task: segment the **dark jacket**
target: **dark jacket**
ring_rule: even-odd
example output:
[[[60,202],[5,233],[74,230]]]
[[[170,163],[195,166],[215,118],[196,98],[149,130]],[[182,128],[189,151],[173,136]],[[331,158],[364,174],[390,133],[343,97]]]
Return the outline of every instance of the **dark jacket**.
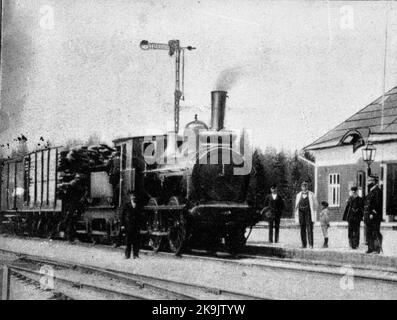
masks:
[[[265,207],[269,207],[271,210],[273,214],[273,215],[278,217],[281,216],[282,213],[285,207],[285,205],[284,201],[280,195],[278,193],[275,200],[273,200],[272,194],[268,194],[265,198],[264,205]]]
[[[371,190],[365,198],[364,201],[364,221],[367,223],[371,221],[376,222],[380,222],[382,219],[382,190],[378,187],[380,186],[377,186]],[[370,215],[373,215],[373,219],[370,219]]]
[[[141,208],[137,205],[134,209],[132,206],[131,202],[127,202],[124,206],[122,211],[121,218],[121,225],[129,229],[139,230],[141,225],[141,219],[142,221],[141,214]]]
[[[346,221],[352,221],[350,220],[361,221],[363,218],[364,206],[364,202],[362,198],[358,196],[354,198],[354,197],[350,196],[347,203],[346,207],[344,211],[343,220]]]

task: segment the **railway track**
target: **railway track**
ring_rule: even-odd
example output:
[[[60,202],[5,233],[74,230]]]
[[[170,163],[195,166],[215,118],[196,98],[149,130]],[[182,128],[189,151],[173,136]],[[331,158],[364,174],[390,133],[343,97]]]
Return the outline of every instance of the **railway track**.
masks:
[[[262,269],[281,269],[299,272],[307,272],[315,274],[321,274],[341,277],[343,270],[347,267],[354,270],[354,277],[358,279],[383,281],[386,282],[395,282],[397,286],[397,268],[381,267],[369,265],[362,266],[337,263],[327,261],[295,259],[289,258],[283,258],[272,256],[256,255],[251,252],[234,255],[224,252],[215,252],[203,250],[198,250],[194,249],[187,253],[177,256],[173,253],[169,252],[153,252],[152,250],[142,249],[141,252],[147,255],[160,256],[171,259],[175,259],[198,260],[221,263],[225,264],[238,265],[245,267],[256,267]],[[108,250],[116,250],[112,247],[107,245],[97,245],[95,246]],[[79,243],[79,245],[90,247],[91,245],[84,243]],[[119,250],[122,251],[121,247]]]
[[[19,257],[10,266],[14,272],[27,279],[39,284],[43,274],[39,269],[44,266],[53,268],[54,272],[53,280],[57,291],[61,292],[72,299],[90,296],[92,292],[98,292],[108,297],[126,299],[140,300],[151,299],[186,300],[211,299],[237,300],[255,300],[263,298],[243,293],[236,292],[213,287],[193,284],[136,274],[108,269],[89,266],[81,264],[71,263],[34,256],[1,249],[0,252],[17,255]],[[102,285],[90,283],[90,281],[101,284]],[[85,296],[81,291],[86,290]],[[76,290],[80,293],[76,296]],[[119,290],[121,286],[124,290]]]
[[[53,291],[55,296],[63,300],[75,300],[83,297],[91,299],[95,299],[108,297],[133,300],[144,300],[145,298],[141,296],[102,286],[90,284],[86,282],[76,281],[76,279],[72,279],[65,277],[56,276],[54,275],[52,279],[54,282],[53,286],[48,286],[43,289],[42,281],[43,277],[48,277],[41,272],[28,267],[20,267],[14,265],[10,267],[11,271],[11,275],[16,277],[21,280],[34,285],[39,289],[46,291]]]
[[[39,292],[40,299],[51,300],[74,300],[65,294],[55,290],[51,290],[51,294],[49,294],[47,290],[43,288],[39,280],[33,278],[29,275],[16,269],[11,269],[10,279],[11,283],[10,285],[13,287],[17,286],[19,282],[25,289],[26,286],[31,287],[35,290]]]
[[[165,252],[154,252],[150,250],[141,250],[142,254],[150,256],[156,256],[168,259],[177,259],[195,262],[198,260],[208,264],[208,262],[222,264],[240,268],[242,272],[249,270],[254,270],[266,272],[270,270],[278,272],[278,271],[293,272],[303,277],[308,276],[314,278],[320,275],[334,279],[339,280],[345,271],[346,266],[339,263],[330,263],[323,261],[312,261],[287,258],[273,257],[252,254],[252,252],[243,253],[235,256],[222,252],[213,253],[203,250],[192,250],[191,252],[177,256],[171,253]],[[154,291],[158,286],[160,291],[164,289],[169,290],[166,299],[264,299],[260,293],[261,297],[253,296],[241,293],[214,288],[173,281],[124,272],[110,269],[98,268],[87,266],[80,266],[74,263],[66,264],[64,268],[74,269],[82,267],[88,272],[110,276],[115,280],[124,281],[135,281],[135,286],[142,286],[148,288],[152,285]],[[346,265],[354,270],[354,279],[364,281],[372,281],[373,286],[383,283],[388,286],[397,287],[397,270],[393,268],[379,268],[376,266]],[[95,247],[101,250],[112,252],[116,251],[123,252],[122,248],[116,249],[110,246],[98,244],[94,246],[86,243],[77,243],[72,246],[91,248]],[[41,264],[60,263],[37,257],[33,257],[36,262]],[[282,297],[277,294],[266,295],[265,298],[270,299],[278,299]],[[24,255],[20,255],[20,259],[26,260],[32,257]],[[150,299],[156,298],[156,294],[148,297]],[[28,240],[39,241],[43,239],[30,239]]]
[[[223,252],[215,253],[202,250],[193,250],[188,254],[182,254],[181,258],[216,262],[226,264],[240,265],[246,267],[256,267],[262,269],[281,269],[300,272],[318,274],[322,274],[340,277],[346,268],[351,268],[354,272],[354,277],[360,279],[373,280],[397,283],[397,269],[382,267],[353,265],[320,261],[294,259],[288,258],[281,258],[261,255],[245,254],[244,253],[233,256]],[[176,257],[172,253],[162,252],[153,253],[152,251],[142,250],[147,254],[155,254],[170,258]]]
[[[65,270],[72,270],[81,272],[85,275],[94,275],[103,279],[117,283],[128,284],[133,289],[128,289],[127,293],[138,295],[146,292],[141,288],[152,289],[152,294],[144,297],[148,299],[211,299],[215,300],[224,299],[290,299],[294,294],[277,290],[277,286],[288,287],[285,282],[291,283],[292,287],[303,285],[300,281],[312,281],[323,288],[334,288],[340,291],[340,281],[343,275],[343,268],[350,267],[339,263],[328,263],[324,261],[312,261],[257,255],[248,252],[233,256],[224,252],[211,253],[203,250],[193,250],[189,253],[176,256],[172,253],[141,250],[142,255],[147,255],[149,261],[157,261],[156,257],[160,258],[159,262],[163,266],[168,264],[167,259],[170,265],[187,265],[204,266],[225,272],[231,271],[232,277],[238,278],[245,277],[253,285],[258,278],[258,287],[262,286],[263,290],[256,289],[252,291],[258,296],[250,295],[251,290],[244,286],[239,286],[239,292],[224,290],[237,286],[229,285],[224,281],[214,282],[220,288],[210,287],[205,282],[204,286],[187,283],[179,282],[182,278],[173,278],[178,281],[164,279],[160,272],[156,274],[158,278],[146,276],[147,273],[142,268],[146,259],[137,264],[141,267],[135,268],[132,260],[131,267],[145,274],[130,273],[129,269],[124,269],[126,272],[112,266],[99,268],[88,265],[80,265],[78,260],[74,259],[67,261],[53,261],[51,255],[42,254],[51,259],[18,253],[18,247],[13,248],[8,247],[10,253],[17,254],[19,263],[32,263],[40,266],[49,265],[53,267],[58,275]],[[379,294],[387,297],[397,295],[397,270],[393,268],[387,268],[375,266],[353,265],[355,286],[357,294],[366,298],[367,285],[374,291],[367,296],[372,296]],[[93,249],[98,250],[98,255],[116,254],[121,259],[123,248],[116,249],[108,245],[81,243],[76,243],[70,247],[79,247],[76,252],[87,249],[87,253],[94,254]],[[54,247],[61,246],[62,250],[66,250],[69,245],[62,241],[53,241]],[[346,297],[350,299],[352,295],[340,293],[324,295],[328,297]],[[27,240],[43,245],[43,238],[28,238]],[[265,286],[269,281],[273,282],[274,289]],[[312,298],[320,297],[320,295],[308,296]],[[63,260],[63,256],[56,256]],[[99,284],[105,282],[100,280]],[[34,243],[30,245],[35,247]]]

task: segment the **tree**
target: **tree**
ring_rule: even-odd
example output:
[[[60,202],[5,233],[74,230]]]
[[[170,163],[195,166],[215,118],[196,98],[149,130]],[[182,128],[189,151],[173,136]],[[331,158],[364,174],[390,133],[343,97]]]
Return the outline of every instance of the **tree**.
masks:
[[[290,162],[291,173],[290,176],[290,182],[294,185],[296,185],[301,181],[302,177],[302,165],[298,157],[298,153],[299,152],[295,151],[294,155]]]
[[[263,156],[262,152],[258,149],[256,149],[253,154],[252,159],[252,171],[251,178],[249,186],[247,201],[252,205],[259,208],[262,207],[265,193],[265,185],[266,177],[264,168],[263,163]]]
[[[274,179],[272,183],[276,184],[280,189],[282,191],[284,187],[288,186],[288,165],[286,156],[282,150],[281,152],[277,153],[274,159],[273,166],[273,171]]]
[[[300,159],[299,156],[298,151],[295,151],[294,155],[292,159],[290,167],[291,167],[291,172],[290,177],[291,183],[294,187],[295,191],[298,192],[300,188],[300,183],[305,180],[309,182],[309,189],[312,190],[314,189],[314,166],[307,162]],[[306,151],[303,153],[303,157],[312,162],[316,161],[314,157],[310,152]]]
[[[283,197],[285,201],[287,210],[286,216],[292,217],[295,194],[300,190],[300,183],[304,180],[309,181],[309,188],[313,191],[314,173],[314,169],[312,165],[300,159],[298,151],[291,153],[283,151],[277,152],[275,148],[267,147],[263,153],[260,149],[256,149],[253,155],[253,173],[255,184],[254,191],[251,191],[255,196],[257,206],[264,205],[261,202],[270,191],[270,186],[274,184],[278,185],[279,192]],[[304,157],[311,161],[316,160],[309,152],[305,152]],[[251,189],[253,184],[250,184]]]
[[[29,151],[26,141],[19,141],[17,146],[15,147],[17,148],[12,149],[10,157],[12,158],[22,156],[28,153]]]
[[[85,141],[81,139],[78,138],[70,139],[67,141],[66,140],[65,147],[67,149],[71,149],[78,146],[89,146],[96,145],[104,143],[103,142],[98,134],[94,133],[93,132]]]
[[[70,139],[66,141],[65,145],[65,149],[69,150],[80,145],[84,145],[84,141],[80,139]]]
[[[275,160],[277,153],[276,149],[271,147],[267,147],[265,150],[262,163],[263,163],[265,179],[264,185],[265,191],[264,189],[265,194],[269,192],[270,186],[274,183],[276,176],[274,170]]]
[[[89,146],[93,145],[97,145],[102,143],[102,141],[100,137],[97,133],[92,133],[94,134],[91,134],[88,138],[85,143],[85,145]]]

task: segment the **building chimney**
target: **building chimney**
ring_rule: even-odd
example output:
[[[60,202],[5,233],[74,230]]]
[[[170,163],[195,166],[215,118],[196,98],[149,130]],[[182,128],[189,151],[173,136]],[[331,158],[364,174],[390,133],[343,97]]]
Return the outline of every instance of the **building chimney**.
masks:
[[[227,92],[225,91],[212,91],[211,94],[211,129],[216,130],[218,131],[223,129],[224,127],[225,110],[226,104]]]

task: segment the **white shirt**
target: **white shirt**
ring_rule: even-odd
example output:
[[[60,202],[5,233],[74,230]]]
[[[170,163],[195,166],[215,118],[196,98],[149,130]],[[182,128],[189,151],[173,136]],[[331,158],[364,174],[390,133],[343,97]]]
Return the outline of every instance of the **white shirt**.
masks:
[[[272,194],[273,201],[274,200],[276,200],[277,196],[277,194]]]

